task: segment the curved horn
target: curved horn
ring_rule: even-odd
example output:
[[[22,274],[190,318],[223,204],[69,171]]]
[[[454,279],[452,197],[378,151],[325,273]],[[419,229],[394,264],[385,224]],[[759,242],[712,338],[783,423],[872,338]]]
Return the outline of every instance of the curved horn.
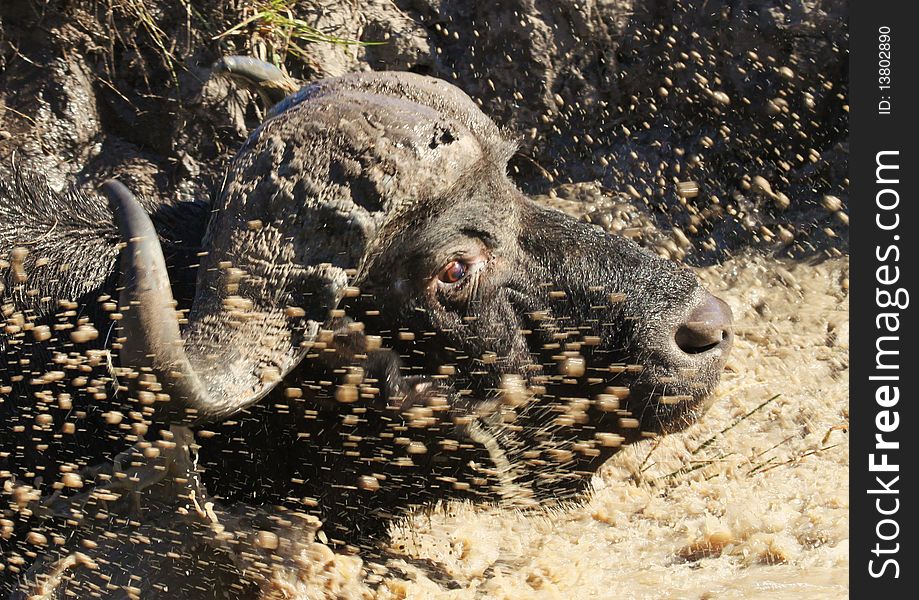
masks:
[[[446,82],[410,73],[362,73],[319,82],[290,97],[253,133],[230,165],[203,243],[207,252],[199,268],[195,300],[181,339],[159,245],[149,220],[127,191],[117,183],[106,186],[127,244],[123,266],[125,289],[122,304],[130,305],[123,323],[128,340],[123,363],[152,371],[170,401],[157,404],[159,411],[180,422],[221,419],[261,399],[313,349],[321,327],[329,322],[348,285],[348,274],[355,272],[375,246],[381,227],[420,199],[438,197],[466,176],[474,176],[479,164],[505,166],[514,148],[468,96]]]
[[[255,401],[270,390],[268,386],[244,400],[212,395],[186,355],[164,256],[151,219],[131,192],[120,181],[110,180],[103,184],[102,188],[107,197],[124,244],[120,264],[122,277],[119,303],[124,312],[121,321],[124,340],[120,352],[120,360],[142,374],[147,371],[156,377],[156,382],[144,381],[140,383],[141,399],[157,400],[155,391],[161,388],[167,390],[166,407],[167,417],[172,421],[192,422],[217,419],[226,416]]]
[[[213,72],[226,74],[250,87],[259,93],[267,107],[271,107],[299,89],[300,85],[277,67],[271,64],[251,57],[239,56],[228,56],[220,59],[212,67]]]

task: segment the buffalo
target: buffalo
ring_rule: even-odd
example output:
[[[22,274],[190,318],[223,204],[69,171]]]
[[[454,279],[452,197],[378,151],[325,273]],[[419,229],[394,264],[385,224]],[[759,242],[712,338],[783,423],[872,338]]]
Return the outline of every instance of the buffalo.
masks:
[[[717,383],[732,343],[731,311],[686,268],[525,197],[506,174],[516,145],[458,87],[414,73],[360,73],[319,81],[291,94],[273,69],[247,59],[224,59],[222,69],[256,84],[276,105],[232,160],[215,201],[158,205],[138,199],[117,180],[104,185],[103,196],[52,192],[35,176],[18,170],[0,182],[0,250],[3,254],[0,392],[2,399],[3,548],[7,575],[63,592],[61,561],[79,559],[154,596],[163,592],[155,576],[138,583],[131,573],[161,572],[207,571],[208,592],[185,590],[185,597],[204,597],[233,579],[239,553],[223,561],[203,549],[232,529],[239,540],[276,524],[322,530],[331,544],[374,549],[389,520],[411,508],[451,498],[504,502],[524,507],[579,495],[595,471],[623,444],[683,428],[700,416]],[[179,558],[147,558],[130,543],[99,542],[101,531],[117,531],[132,519],[167,534],[155,539]],[[273,541],[255,546],[281,552]]]

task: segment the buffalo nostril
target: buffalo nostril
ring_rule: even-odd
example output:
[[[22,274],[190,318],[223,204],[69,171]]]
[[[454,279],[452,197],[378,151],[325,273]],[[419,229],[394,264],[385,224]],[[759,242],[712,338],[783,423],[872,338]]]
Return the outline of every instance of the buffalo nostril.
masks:
[[[712,295],[708,294],[706,296],[676,331],[675,340],[678,347],[687,354],[700,354],[730,343],[732,335],[732,313],[730,308],[726,303]]]

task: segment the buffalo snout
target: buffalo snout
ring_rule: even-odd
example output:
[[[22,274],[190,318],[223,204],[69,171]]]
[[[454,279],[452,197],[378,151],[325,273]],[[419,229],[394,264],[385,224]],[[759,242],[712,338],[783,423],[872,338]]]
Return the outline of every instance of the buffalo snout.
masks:
[[[695,306],[685,322],[679,325],[674,336],[674,340],[679,351],[688,355],[709,355],[717,353],[725,357],[730,350],[733,342],[733,317],[730,307],[722,300],[707,293],[700,302]]]
[[[563,398],[608,398],[610,388],[618,395],[614,410],[600,411],[591,418],[597,430],[619,433],[631,441],[643,435],[678,430],[695,421],[718,382],[734,340],[731,307],[705,290],[695,275],[686,268],[658,256],[621,237],[609,235],[598,228],[533,204],[525,204],[520,235],[520,268],[534,284],[516,286],[530,297],[529,305],[545,304],[552,319],[533,324],[543,335],[527,341],[531,353],[541,353],[550,397]]]

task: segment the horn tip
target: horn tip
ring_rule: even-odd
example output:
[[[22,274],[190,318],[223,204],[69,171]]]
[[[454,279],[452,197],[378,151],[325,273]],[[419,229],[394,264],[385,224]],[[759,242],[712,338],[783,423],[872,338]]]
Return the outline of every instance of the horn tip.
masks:
[[[136,200],[133,195],[125,185],[115,178],[106,180],[101,186],[101,189],[108,199],[109,205],[113,210],[119,209]]]

